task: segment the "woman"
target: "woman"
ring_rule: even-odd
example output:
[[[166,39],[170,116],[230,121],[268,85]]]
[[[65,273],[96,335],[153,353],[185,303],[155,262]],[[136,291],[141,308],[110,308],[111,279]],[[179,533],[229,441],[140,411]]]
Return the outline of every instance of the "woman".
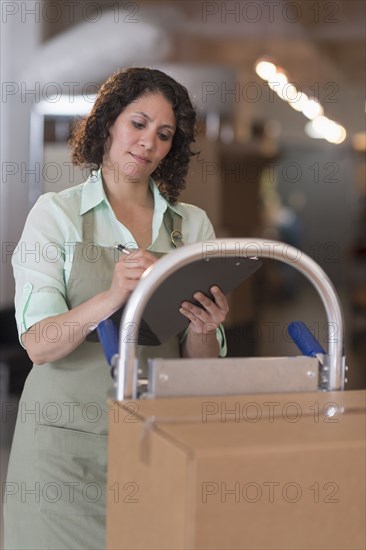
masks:
[[[16,285],[16,314],[22,343],[34,363],[21,398],[8,471],[5,518],[5,549],[104,549],[106,479],[107,397],[112,392],[112,382],[100,345],[86,341],[88,331],[123,305],[147,268],[157,260],[153,252],[168,252],[174,247],[170,237],[172,227],[179,227],[185,244],[214,238],[213,229],[205,213],[196,207],[176,201],[184,186],[194,137],[195,113],[185,88],[158,70],[133,68],[118,72],[103,85],[91,113],[74,131],[71,141],[74,164],[95,169],[85,183],[58,193],[49,193],[41,197],[30,213],[18,249],[35,250],[33,255],[14,254],[13,263]],[[225,354],[225,343],[220,328],[228,310],[227,301],[219,289],[213,287],[213,301],[201,294],[194,295],[204,309],[185,301],[179,311],[190,321],[185,335],[159,346],[158,356],[213,357]],[[138,249],[132,258],[116,252],[115,243]],[[152,350],[139,348],[141,358],[153,354]]]

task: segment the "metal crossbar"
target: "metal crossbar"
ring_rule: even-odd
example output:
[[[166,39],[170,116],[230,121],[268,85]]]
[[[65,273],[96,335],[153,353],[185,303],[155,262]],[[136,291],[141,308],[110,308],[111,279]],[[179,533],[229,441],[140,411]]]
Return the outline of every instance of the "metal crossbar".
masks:
[[[298,249],[280,241],[261,239],[218,239],[187,245],[168,254],[162,258],[145,272],[130,297],[126,305],[120,325],[119,342],[119,355],[117,367],[117,379],[116,396],[118,400],[129,399],[136,395],[134,375],[137,351],[137,342],[130,339],[131,327],[139,327],[145,306],[156,289],[173,273],[188,264],[203,258],[207,259],[216,254],[228,256],[265,258],[282,262],[291,266],[302,274],[312,283],[319,295],[325,308],[328,322],[328,350],[324,357],[324,368],[328,370],[327,391],[344,390],[345,368],[343,353],[344,321],[340,302],[334,287],[328,276],[315,261]]]

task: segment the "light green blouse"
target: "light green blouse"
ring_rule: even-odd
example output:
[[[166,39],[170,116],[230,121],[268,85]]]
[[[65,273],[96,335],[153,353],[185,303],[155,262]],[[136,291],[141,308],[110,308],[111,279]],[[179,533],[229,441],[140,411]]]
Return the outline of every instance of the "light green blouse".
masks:
[[[137,248],[137,244],[132,234],[122,223],[118,221],[105,194],[100,170],[89,177],[87,181],[58,193],[47,193],[41,196],[28,215],[21,238],[12,256],[12,262],[16,286],[15,299],[16,318],[19,335],[27,331],[31,326],[45,318],[64,313],[69,310],[65,299],[66,285],[71,269],[75,243],[80,242],[82,237],[82,215],[94,208],[94,238],[96,245],[109,247],[119,243],[131,248]],[[178,203],[172,206],[163,197],[154,181],[150,177],[150,187],[154,197],[154,210],[152,226],[152,242],[148,250],[153,247],[159,233],[165,210],[170,208],[182,217],[182,231],[185,244],[214,239],[215,235],[212,225],[205,212],[196,206],[183,203]],[[224,332],[218,329],[217,336],[220,346],[220,356],[226,356],[226,344]]]

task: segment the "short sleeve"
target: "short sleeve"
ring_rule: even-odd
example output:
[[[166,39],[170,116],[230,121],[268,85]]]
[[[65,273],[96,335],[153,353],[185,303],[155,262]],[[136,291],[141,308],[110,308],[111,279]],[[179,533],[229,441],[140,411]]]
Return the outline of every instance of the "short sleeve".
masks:
[[[206,213],[204,212],[203,226],[202,233],[202,241],[210,240],[216,238],[215,232],[212,224]]]
[[[227,342],[224,327],[221,323],[220,325],[216,331],[216,337],[220,347],[219,354],[220,357],[226,357],[227,353]]]
[[[218,342],[219,346],[219,357],[225,357],[227,354],[227,344],[225,332],[224,328],[222,324],[220,324],[220,325],[216,330],[216,338]],[[180,344],[181,343],[186,339],[188,331],[188,326],[182,333],[179,339]]]
[[[52,194],[42,195],[29,214],[21,237],[12,257],[12,263],[15,281],[15,311],[19,337],[36,323],[48,317],[54,316],[68,311],[64,278],[65,246],[60,223],[60,217],[64,215],[52,200]]]

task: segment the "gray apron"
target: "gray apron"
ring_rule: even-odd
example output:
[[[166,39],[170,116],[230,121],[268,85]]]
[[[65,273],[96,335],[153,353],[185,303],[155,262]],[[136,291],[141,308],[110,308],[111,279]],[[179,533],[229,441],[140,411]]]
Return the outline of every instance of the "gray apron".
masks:
[[[105,546],[105,511],[106,493],[108,413],[107,397],[113,397],[113,381],[100,343],[84,342],[65,358],[53,363],[34,365],[26,381],[19,405],[4,494],[4,550],[50,550],[73,549],[102,550]],[[114,269],[119,254],[114,247],[101,247],[94,244],[94,210],[83,214],[83,241],[76,244],[73,263],[67,287],[67,306],[73,308],[110,287]],[[181,244],[181,218],[167,209],[158,237],[149,252],[166,252]],[[139,347],[140,367],[147,356],[179,357],[179,340],[175,338],[158,347]]]

